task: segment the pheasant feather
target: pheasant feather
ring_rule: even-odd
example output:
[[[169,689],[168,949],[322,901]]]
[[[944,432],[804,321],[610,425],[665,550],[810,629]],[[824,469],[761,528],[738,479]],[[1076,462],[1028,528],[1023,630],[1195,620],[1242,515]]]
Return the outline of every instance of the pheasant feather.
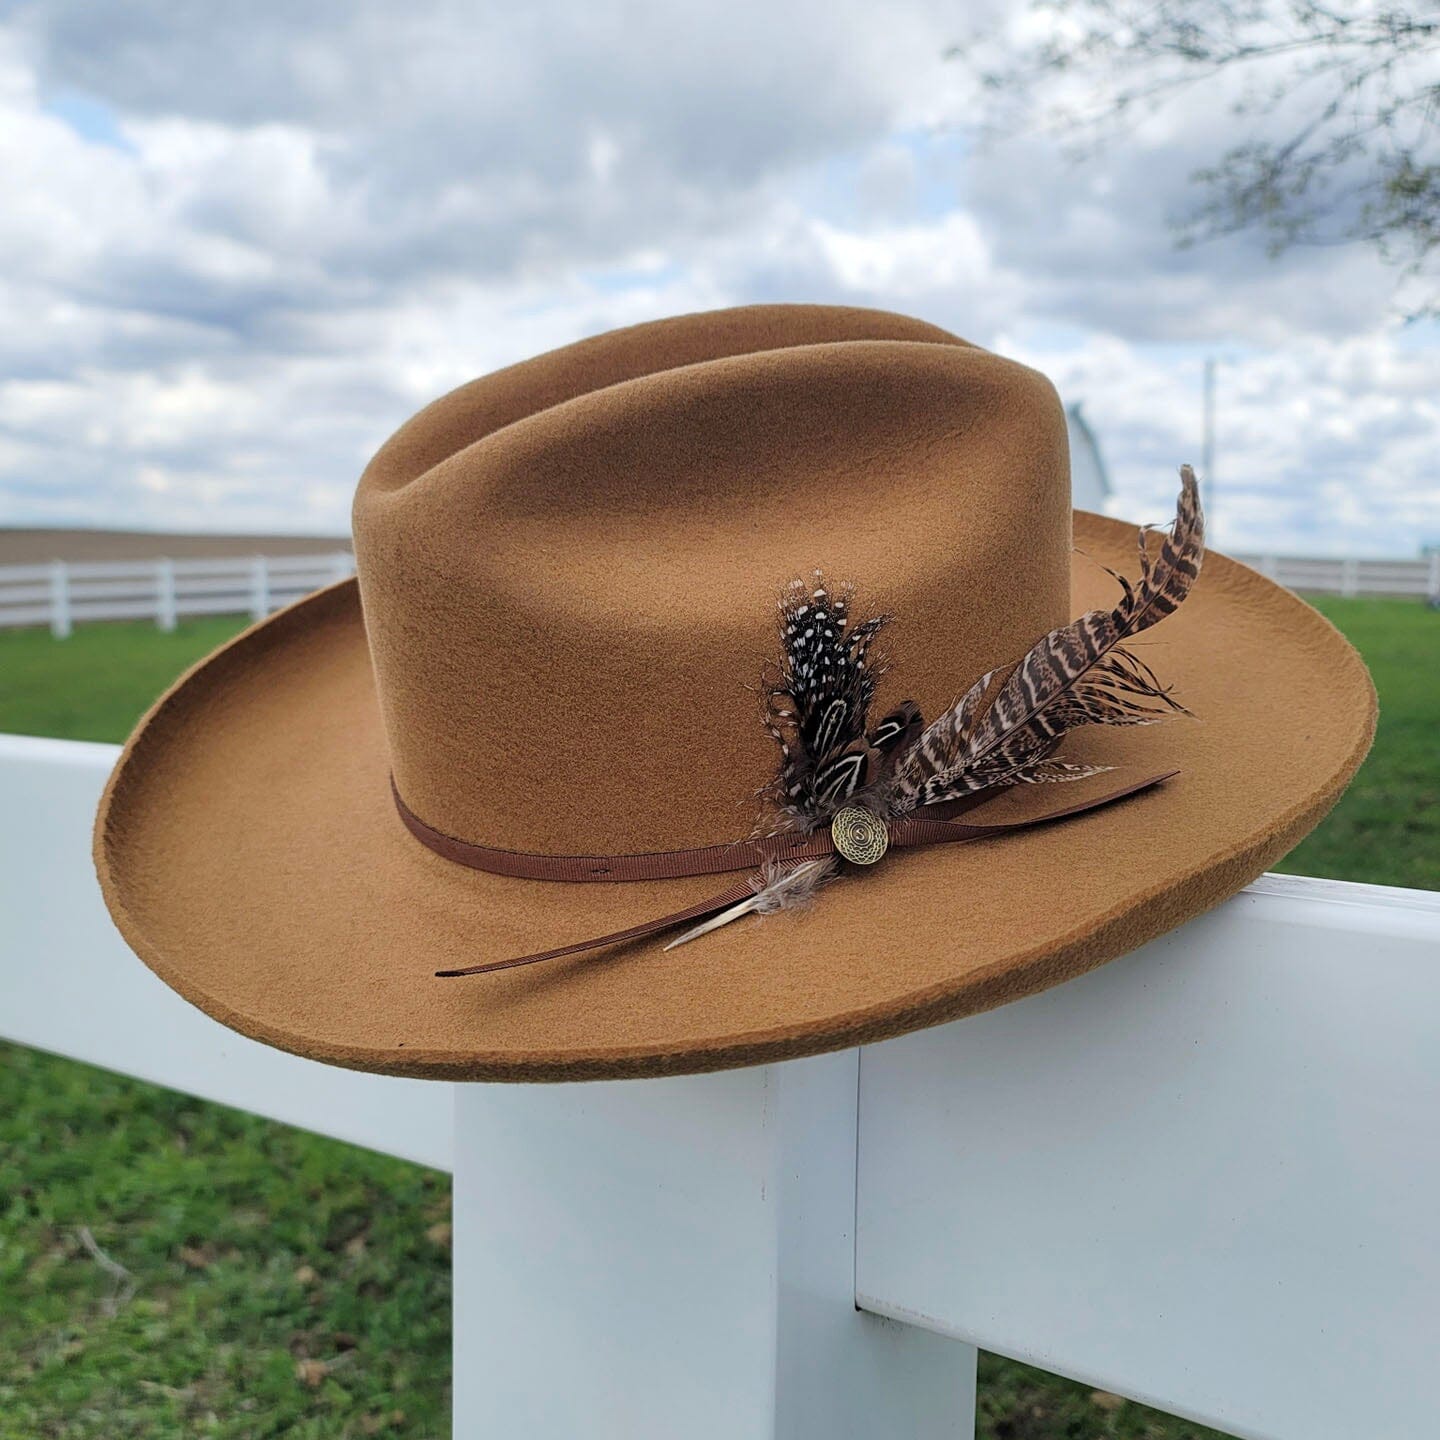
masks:
[[[1200,570],[1204,543],[1203,517],[1194,472],[1184,465],[1176,518],[1157,550],[1150,547],[1148,528],[1140,530],[1140,577],[1135,583],[1117,574],[1122,598],[1112,610],[1094,610],[1043,637],[1008,674],[988,673],[914,741],[895,763],[886,798],[892,815],[996,786],[1086,778],[1095,768],[1063,766],[1049,758],[1067,731],[1086,724],[1135,725],[1152,723],[1172,713],[1187,713],[1144,662],[1122,643],[1166,618],[1183,602]]]

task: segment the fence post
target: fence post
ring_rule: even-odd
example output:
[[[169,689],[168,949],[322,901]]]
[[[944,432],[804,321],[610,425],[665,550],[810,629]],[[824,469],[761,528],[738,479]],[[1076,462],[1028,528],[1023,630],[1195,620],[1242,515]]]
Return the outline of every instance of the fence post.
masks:
[[[50,568],[51,633],[56,638],[66,638],[72,633],[72,624],[68,568],[64,561],[53,561]]]
[[[454,1200],[454,1433],[456,1437],[516,1435],[546,1440],[682,1437],[686,1440],[796,1440],[800,1437],[903,1436],[908,1440],[954,1440],[974,1433],[975,1351],[965,1343],[861,1314],[854,1303],[859,1053],[850,1050],[779,1065],[701,1075],[575,1085],[456,1085]]]
[[[1440,547],[1431,550],[1429,555],[1428,582],[1428,598],[1431,604],[1440,606]]]
[[[1358,565],[1356,560],[1352,558],[1347,558],[1341,561],[1341,596],[1351,597],[1356,596],[1358,589]]]
[[[251,618],[256,621],[263,620],[271,611],[269,570],[267,558],[263,555],[254,557],[252,571],[251,604]]]
[[[177,621],[177,609],[174,564],[169,558],[161,558],[156,563],[156,622],[159,629],[166,632],[174,632]]]

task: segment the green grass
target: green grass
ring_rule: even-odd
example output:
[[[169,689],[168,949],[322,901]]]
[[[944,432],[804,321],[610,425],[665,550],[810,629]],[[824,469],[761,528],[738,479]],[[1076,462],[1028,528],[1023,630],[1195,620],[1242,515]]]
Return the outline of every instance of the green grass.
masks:
[[[54,1057],[0,1045],[0,1440],[148,1440],[205,1435],[232,1440],[328,1440],[369,1435],[435,1437],[448,1433],[449,1303],[448,1177]],[[122,1287],[82,1243],[82,1226],[108,1258],[130,1272]]]
[[[976,1434],[979,1440],[1227,1440],[1221,1433],[1167,1414],[982,1351],[979,1359]]]
[[[182,622],[173,633],[164,633],[148,622],[79,625],[67,639],[58,642],[45,630],[0,631],[0,732],[100,741],[122,741],[147,707],[187,667],[239,631],[247,622],[242,617],[223,616]]]
[[[375,1435],[434,1440],[448,1434],[449,1332],[448,1180],[443,1176],[50,1056],[0,1044],[0,1440],[171,1440],[200,1435],[338,1440]],[[1326,599],[1319,606],[1365,654],[1381,697],[1377,747],[1336,811],[1281,867],[1295,873],[1440,889],[1440,615],[1402,602]],[[0,730],[118,741],[171,678],[243,624],[229,618],[185,624],[168,636],[145,624],[81,627],[64,643],[38,632],[0,633]],[[1007,1360],[982,1356],[979,1434],[987,1440],[1205,1440],[1214,1433]],[[82,1229],[131,1276],[127,1295],[80,1239]]]
[[[1374,749],[1332,814],[1276,868],[1287,873],[1440,890],[1440,612],[1400,601],[1320,597],[1312,602],[1349,638],[1363,656],[1374,678],[1381,705]]]

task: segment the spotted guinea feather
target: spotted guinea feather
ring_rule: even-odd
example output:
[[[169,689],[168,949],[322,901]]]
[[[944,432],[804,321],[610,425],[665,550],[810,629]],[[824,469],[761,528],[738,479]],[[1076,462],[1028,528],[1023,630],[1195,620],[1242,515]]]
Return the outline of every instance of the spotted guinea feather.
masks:
[[[1001,785],[1080,779],[1095,771],[1090,767],[1062,767],[1049,758],[1067,731],[1086,724],[1147,725],[1174,713],[1188,713],[1141,658],[1122,648],[1122,642],[1164,619],[1182,603],[1198,574],[1204,549],[1203,517],[1193,470],[1185,465],[1175,521],[1156,551],[1148,542],[1148,529],[1140,530],[1140,577],[1135,583],[1117,574],[1122,596],[1113,610],[1092,610],[1073,623],[1050,632],[997,684],[995,671],[981,677],[952,709],[935,721],[896,762],[888,790],[891,814]]]
[[[764,721],[781,752],[779,774],[768,790],[781,813],[794,825],[811,826],[827,817],[868,780],[874,770],[879,746],[867,730],[868,715],[882,666],[872,648],[888,617],[881,615],[854,621],[849,588],[832,591],[818,570],[809,584],[796,579],[783,591],[779,602],[782,660],[778,671],[767,677],[763,689]],[[884,722],[889,749],[907,734],[908,717],[898,712]]]

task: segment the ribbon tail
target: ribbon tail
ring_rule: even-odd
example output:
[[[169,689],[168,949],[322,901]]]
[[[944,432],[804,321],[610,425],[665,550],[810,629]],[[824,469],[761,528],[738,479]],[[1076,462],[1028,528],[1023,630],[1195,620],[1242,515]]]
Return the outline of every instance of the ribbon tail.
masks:
[[[713,916],[755,896],[756,887],[751,877],[735,883],[719,894],[682,910],[637,925],[627,929],[529,955],[434,972],[438,978],[451,978],[491,973],[529,965],[645,937],[687,922]]]

